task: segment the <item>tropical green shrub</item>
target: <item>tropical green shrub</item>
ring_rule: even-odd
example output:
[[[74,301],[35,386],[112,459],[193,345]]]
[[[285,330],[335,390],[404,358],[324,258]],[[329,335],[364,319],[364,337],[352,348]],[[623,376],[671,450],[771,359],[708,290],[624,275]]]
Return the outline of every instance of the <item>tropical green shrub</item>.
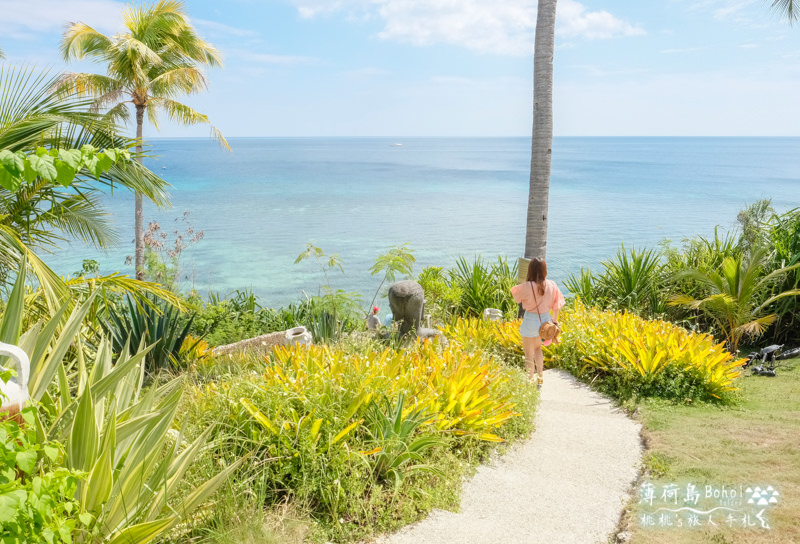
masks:
[[[578,302],[571,308],[560,312],[559,320],[562,330],[559,343],[545,348],[546,363],[566,369],[585,381],[591,382],[616,398],[658,397],[676,400],[693,399],[707,400],[726,399],[736,388],[734,383],[745,360],[735,358],[709,335],[690,332],[662,320],[646,320],[633,314],[587,308]]]
[[[461,288],[450,283],[450,275],[441,267],[430,266],[423,269],[418,276],[417,281],[423,289],[425,293],[426,306],[425,311],[431,315],[433,320],[438,323],[447,323],[456,315],[462,295]]]
[[[423,453],[434,446],[444,444],[444,440],[437,434],[422,434],[417,431],[431,419],[423,408],[404,409],[405,394],[401,393],[394,405],[387,397],[383,397],[383,407],[373,398],[365,411],[364,429],[368,437],[368,441],[375,445],[371,450],[361,452],[368,460],[374,478],[382,482],[393,482],[394,490],[399,488],[405,475],[417,471],[436,471],[435,467],[424,463]]]
[[[565,285],[570,292],[586,304],[613,309],[624,309],[645,316],[655,316],[663,313],[666,305],[660,292],[663,288],[663,265],[660,251],[650,249],[638,250],[634,248],[627,250],[623,245],[614,258],[602,262],[603,271],[597,276],[590,271],[581,269],[579,276],[572,275],[565,281]]]
[[[302,506],[334,535],[365,535],[374,529],[377,518],[384,528],[400,516],[413,520],[430,502],[431,486],[451,485],[427,466],[440,466],[442,457],[456,460],[455,465],[485,450],[489,443],[526,434],[530,428],[535,391],[525,380],[523,374],[478,350],[467,352],[455,343],[445,350],[428,342],[415,344],[403,352],[369,343],[344,342],[338,345],[278,347],[265,359],[236,355],[209,361],[222,369],[215,380],[193,385],[185,410],[184,424],[195,433],[211,427],[213,440],[219,447],[209,451],[205,463],[233,460],[252,451],[252,460],[238,472],[232,493],[248,492],[268,506],[288,501]],[[451,466],[447,481],[463,474]],[[414,509],[415,515],[399,507],[395,501]],[[204,370],[205,376],[212,376],[212,369]]]
[[[23,333],[25,274],[23,265],[0,322],[0,341],[18,345],[28,354],[30,361],[29,393],[33,402],[40,402],[36,427],[37,436],[63,443],[66,449],[65,465],[70,469],[88,475],[87,480],[78,482],[76,495],[77,511],[88,515],[82,522],[87,526],[81,537],[83,542],[99,543],[148,542],[170,530],[211,496],[237,464],[218,468],[217,473],[195,487],[186,485],[183,477],[206,441],[205,435],[187,445],[172,427],[182,392],[182,382],[179,378],[144,390],[144,359],[149,349],[140,349],[130,356],[126,345],[117,360],[113,361],[110,341],[102,340],[95,351],[90,351],[81,340],[84,319],[93,305],[96,291],[69,314],[70,301],[65,302],[50,320],[37,323]]]
[[[485,308],[495,308],[500,310],[509,317],[516,314],[517,306],[509,290],[517,283],[517,265],[509,266],[506,259],[499,257],[495,263],[486,263],[481,257],[476,256],[471,264],[463,256],[457,259],[455,268],[450,270],[450,283],[460,289],[461,297],[457,309],[458,315],[465,316],[480,316]]]
[[[713,321],[724,336],[730,350],[736,352],[742,339],[760,337],[778,317],[776,313],[767,313],[767,307],[781,299],[800,295],[800,289],[793,289],[773,294],[773,285],[783,279],[787,273],[800,268],[800,263],[765,273],[764,270],[768,264],[767,250],[763,248],[756,248],[737,258],[725,257],[719,270],[709,270],[704,272],[699,270],[687,271],[684,275],[707,287],[708,296],[698,299],[682,294],[672,296],[670,304],[703,311]]]
[[[192,293],[186,302],[186,306],[194,316],[190,329],[191,334],[197,337],[201,337],[211,345],[216,346],[233,343],[247,338],[251,338],[271,331],[264,323],[264,317],[271,311],[260,306],[255,296],[252,292],[236,290],[229,298],[221,298],[218,294],[210,293],[208,301],[203,301],[196,293]]]
[[[517,364],[522,363],[524,355],[520,330],[520,320],[506,321],[492,321],[476,318],[458,318],[450,324],[439,328],[449,341],[457,344],[467,351],[480,350],[492,352],[508,363]]]
[[[72,543],[76,533],[84,531],[92,520],[91,515],[82,510],[76,494],[79,483],[85,480],[87,475],[64,466],[65,456],[63,445],[53,441],[42,443],[37,437],[35,427],[35,408],[25,408],[22,412],[26,425],[22,428],[13,420],[0,420],[0,541],[7,543]]]
[[[774,214],[767,225],[768,233],[768,246],[771,250],[772,269],[790,267],[800,263],[800,208],[796,208],[781,215]],[[778,316],[771,331],[774,341],[781,343],[800,343],[800,298],[794,297],[787,297],[776,301],[773,307],[773,312]],[[778,281],[772,286],[771,295],[775,295],[800,288],[800,269],[796,268],[789,271]]]
[[[716,228],[712,237],[698,236],[685,240],[677,247],[665,241],[658,250],[625,251],[624,246],[613,260],[603,262],[603,270],[599,275],[585,270],[566,279],[565,285],[571,293],[585,304],[605,309],[626,310],[647,317],[659,317],[693,328],[727,336],[730,347],[742,340],[755,342],[792,343],[800,341],[800,298],[782,295],[800,288],[800,268],[791,268],[800,262],[800,208],[776,215],[767,199],[748,206],[737,215],[739,228],[725,233]],[[756,265],[748,271],[746,281],[755,291],[743,283],[744,277],[736,279],[723,272],[735,262],[743,275],[749,263]],[[745,290],[732,297],[733,292],[719,282],[729,280]],[[746,309],[761,309],[751,315]]]
[[[127,346],[140,346],[146,344],[156,344],[155,348],[151,350],[146,358],[146,371],[153,373],[163,370],[179,369],[183,367],[180,356],[181,349],[190,330],[194,317],[190,316],[186,322],[179,309],[171,304],[152,298],[148,299],[143,303],[128,296],[124,308],[120,310],[108,309],[108,319],[104,324],[112,339],[115,353],[120,353]]]
[[[597,284],[597,279],[589,269],[584,270],[582,266],[580,272],[576,275],[571,275],[563,282],[572,297],[576,297],[583,303],[589,306],[606,307],[606,302],[604,296]]]
[[[495,308],[501,310],[508,318],[516,317],[517,307],[509,291],[517,283],[517,271],[516,264],[510,267],[506,259],[499,257],[495,263],[487,263],[481,256],[475,256],[471,264],[462,257],[458,258],[455,267],[445,270],[440,267],[428,267],[424,269],[417,280],[423,288],[426,298],[426,311],[439,323],[447,323],[454,317],[479,317],[486,308]]]

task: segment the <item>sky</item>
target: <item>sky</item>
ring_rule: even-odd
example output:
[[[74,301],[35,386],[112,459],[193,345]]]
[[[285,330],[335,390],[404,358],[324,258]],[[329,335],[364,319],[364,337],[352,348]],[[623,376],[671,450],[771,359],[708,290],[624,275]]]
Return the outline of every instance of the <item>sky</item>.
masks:
[[[537,2],[531,0],[190,0],[185,2],[187,14],[200,35],[221,50],[225,67],[208,70],[209,91],[182,100],[204,114],[227,137],[423,137],[530,136],[532,123],[533,49]],[[554,131],[556,136],[799,136],[800,130],[800,25],[791,26],[770,9],[771,0],[558,0],[554,67]],[[81,21],[108,35],[122,31],[125,3],[112,0],[0,0],[0,45],[8,63],[34,65],[56,71],[103,72],[104,66],[86,61],[64,64],[58,45],[68,21]],[[182,127],[163,120],[159,132],[147,125],[144,137],[192,137],[209,135],[208,126]]]

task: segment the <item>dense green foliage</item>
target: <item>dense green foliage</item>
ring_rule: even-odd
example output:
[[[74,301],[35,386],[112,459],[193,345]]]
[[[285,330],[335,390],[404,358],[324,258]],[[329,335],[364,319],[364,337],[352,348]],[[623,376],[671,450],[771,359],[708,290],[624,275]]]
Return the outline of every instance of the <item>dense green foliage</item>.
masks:
[[[134,347],[155,344],[154,350],[149,351],[145,359],[146,372],[155,373],[162,370],[180,369],[181,364],[180,353],[192,325],[194,316],[189,316],[187,322],[177,307],[153,297],[147,298],[142,304],[129,296],[119,309],[108,308],[108,319],[103,323],[112,340],[115,353],[123,353],[130,345]]]
[[[72,543],[74,532],[84,529],[91,521],[91,516],[82,511],[75,497],[79,482],[86,480],[86,474],[66,468],[64,448],[55,441],[43,442],[37,437],[35,429],[36,409],[26,408],[23,412],[26,426],[22,427],[12,420],[0,420],[0,541],[7,543]]]
[[[447,323],[457,317],[480,316],[485,309],[490,308],[500,309],[507,318],[516,316],[517,306],[510,293],[510,288],[517,283],[517,265],[510,266],[505,258],[498,257],[496,263],[486,262],[481,256],[475,256],[471,264],[463,257],[458,258],[455,266],[447,270],[437,267],[427,267],[420,273],[418,281],[426,292],[426,310],[438,323]]]
[[[759,342],[800,343],[800,291],[800,207],[780,214],[774,212],[767,201],[760,201],[744,209],[738,216],[739,230],[723,236],[716,229],[713,238],[698,237],[684,241],[679,248],[667,243],[657,249],[627,250],[623,246],[614,259],[602,263],[603,270],[598,274],[583,270],[565,282],[566,287],[585,304],[605,309],[624,310],[646,317],[660,317],[693,328],[708,330],[725,338],[730,349],[736,350],[742,342],[748,343]]]
[[[681,402],[702,401],[730,401],[743,361],[734,357],[709,335],[690,331],[661,320],[647,320],[630,313],[587,308],[577,301],[573,306],[564,309],[558,317],[563,329],[559,342],[545,348],[547,364],[565,369],[616,399],[627,401],[653,397]]]
[[[187,445],[173,425],[182,392],[182,379],[177,378],[147,387],[144,381],[144,359],[149,349],[141,346],[129,356],[127,346],[117,359],[113,358],[110,342],[100,337],[93,349],[85,342],[86,334],[99,325],[90,315],[99,291],[91,291],[78,306],[67,301],[50,317],[26,327],[26,264],[24,260],[0,320],[0,340],[20,346],[30,357],[29,393],[38,415],[28,422],[42,447],[50,441],[62,442],[66,452],[64,463],[67,468],[88,477],[76,483],[74,515],[81,514],[82,529],[76,529],[79,542],[94,543],[132,541],[146,543],[171,529],[207,499],[236,465],[221,467],[205,481],[187,488],[183,476],[205,442],[204,438]],[[70,534],[61,532],[62,539],[68,543]],[[14,457],[19,461],[31,454]],[[51,485],[62,485],[54,479]]]
[[[470,459],[482,458],[491,442],[525,436],[530,430],[536,393],[519,369],[482,350],[467,349],[454,339],[446,350],[424,342],[401,350],[354,338],[338,344],[276,349],[266,360],[247,354],[204,359],[197,383],[181,411],[190,437],[211,429],[210,443],[217,445],[198,466],[198,481],[223,458],[225,464],[252,451],[252,461],[241,468],[227,493],[235,497],[245,493],[270,510],[288,501],[318,521],[328,540],[347,540],[394,528],[424,515],[431,507],[449,505]],[[193,535],[207,534],[215,524],[225,525],[232,512],[221,511],[211,520],[196,526]]]

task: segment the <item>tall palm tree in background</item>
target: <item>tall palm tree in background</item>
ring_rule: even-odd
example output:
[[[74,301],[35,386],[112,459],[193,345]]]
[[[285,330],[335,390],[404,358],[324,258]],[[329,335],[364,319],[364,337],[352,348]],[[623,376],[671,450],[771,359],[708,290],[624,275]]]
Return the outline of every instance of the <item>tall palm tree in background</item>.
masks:
[[[19,271],[19,263],[24,260],[32,272],[50,310],[54,311],[62,305],[72,287],[81,287],[78,279],[64,281],[43,262],[39,254],[55,247],[67,238],[82,241],[101,249],[116,239],[99,200],[100,192],[107,187],[125,188],[144,195],[159,207],[167,207],[166,182],[137,162],[126,160],[112,166],[98,177],[85,170],[76,171],[66,187],[52,178],[28,177],[16,188],[0,187],[0,286],[4,284]],[[92,100],[58,92],[55,88],[62,76],[26,67],[0,66],[0,152],[5,160],[12,160],[15,154],[33,155],[36,149],[61,150],[76,150],[87,144],[99,149],[128,149],[134,145],[134,139],[120,137],[118,127],[107,117],[87,111]],[[95,283],[121,287],[127,292],[154,292],[163,297],[163,292],[155,287],[114,275],[95,279]]]
[[[530,182],[525,249],[525,258],[546,258],[549,190],[553,134],[553,109],[552,104],[554,43],[556,8],[557,0],[539,0],[535,33],[534,70],[534,106]]]
[[[797,20],[798,16],[797,10],[794,9],[794,5],[793,0],[768,0],[772,2],[771,7],[777,11],[778,11],[781,16],[786,18],[790,24]]]
[[[134,106],[136,119],[137,152],[141,161],[144,115],[158,129],[157,113],[162,109],[172,121],[187,125],[209,123],[207,116],[175,100],[176,96],[195,93],[207,89],[207,79],[197,66],[222,66],[221,57],[215,48],[198,36],[189,22],[182,1],[162,0],[151,6],[140,4],[129,6],[124,12],[126,32],[110,37],[103,35],[84,23],[73,23],[64,34],[61,49],[65,60],[88,57],[106,65],[106,75],[79,73],[68,74],[63,81],[63,86],[95,97],[94,108],[108,110],[107,114],[113,118],[127,121],[130,117],[129,103]],[[144,242],[142,198],[137,192],[135,200],[135,267],[137,279],[144,279]],[[230,149],[222,134],[212,126],[212,134],[225,148]]]

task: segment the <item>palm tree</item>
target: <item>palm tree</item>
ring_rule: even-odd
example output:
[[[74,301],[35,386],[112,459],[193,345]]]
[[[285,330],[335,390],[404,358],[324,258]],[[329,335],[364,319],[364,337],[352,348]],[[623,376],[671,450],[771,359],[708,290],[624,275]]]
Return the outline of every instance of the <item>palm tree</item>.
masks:
[[[763,248],[757,248],[743,256],[725,257],[719,270],[693,270],[677,275],[695,280],[705,287],[709,294],[705,298],[697,299],[685,294],[672,296],[670,305],[682,306],[704,312],[714,321],[722,332],[731,351],[735,353],[742,339],[746,337],[759,337],[776,320],[777,314],[767,314],[766,309],[775,302],[786,297],[800,296],[800,289],[790,289],[769,297],[772,283],[791,270],[800,268],[800,263],[776,270],[762,277],[761,272],[768,263],[768,251]]]
[[[73,23],[65,33],[61,48],[65,60],[89,57],[106,65],[106,75],[79,73],[68,74],[63,81],[64,86],[95,97],[95,109],[108,109],[107,116],[128,121],[130,114],[127,104],[133,104],[136,116],[137,151],[141,154],[144,116],[158,129],[157,112],[162,109],[171,120],[186,125],[209,123],[207,116],[173,99],[178,95],[195,93],[207,89],[207,79],[197,65],[221,66],[221,56],[213,46],[203,41],[195,32],[188,20],[182,2],[174,0],[162,0],[152,6],[137,4],[129,7],[123,12],[127,32],[110,37],[103,35],[84,23]],[[135,266],[137,279],[144,279],[144,240],[142,202],[141,195],[137,193],[135,201]],[[222,134],[212,126],[212,134],[225,148],[230,149]]]
[[[794,9],[793,0],[771,0],[771,8],[779,12],[779,14],[787,19],[790,25],[798,19],[798,12]]]
[[[22,242],[37,248],[53,247],[67,236],[105,249],[116,238],[97,199],[103,186],[119,185],[142,193],[161,207],[169,204],[165,192],[166,183],[138,163],[110,169],[99,181],[86,172],[76,172],[76,177],[65,182],[69,187],[40,177],[29,181],[18,188],[0,188],[0,223],[13,228]],[[61,76],[28,68],[0,67],[0,151],[31,153],[38,147],[63,150],[80,148],[86,143],[98,148],[127,148],[133,145],[133,140],[116,136],[118,128],[110,119],[87,111],[92,101],[57,92],[55,88]]]
[[[5,55],[2,49],[0,49],[0,59],[4,59],[5,57]]]
[[[525,258],[546,258],[549,189],[553,133],[553,109],[552,104],[554,41],[556,9],[557,0],[539,0],[535,33],[534,70],[534,110],[529,197],[525,249]]]
[[[55,246],[67,236],[101,248],[114,240],[114,235],[106,221],[97,196],[105,187],[123,187],[142,194],[162,208],[168,204],[165,182],[136,161],[115,164],[98,178],[86,171],[78,171],[67,186],[39,177],[23,182],[14,190],[0,186],[0,284],[18,271],[20,261],[24,258],[35,276],[46,306],[53,312],[60,307],[70,292],[82,287],[82,281],[72,280],[65,282],[47,266],[37,254]],[[74,150],[88,144],[100,149],[133,147],[133,139],[117,137],[118,128],[110,119],[87,111],[92,101],[56,91],[61,74],[54,75],[31,68],[6,67],[0,67],[0,154],[32,154],[36,148]],[[131,293],[156,292],[163,298],[166,294],[156,287],[114,275],[94,280],[96,284],[104,284]]]

